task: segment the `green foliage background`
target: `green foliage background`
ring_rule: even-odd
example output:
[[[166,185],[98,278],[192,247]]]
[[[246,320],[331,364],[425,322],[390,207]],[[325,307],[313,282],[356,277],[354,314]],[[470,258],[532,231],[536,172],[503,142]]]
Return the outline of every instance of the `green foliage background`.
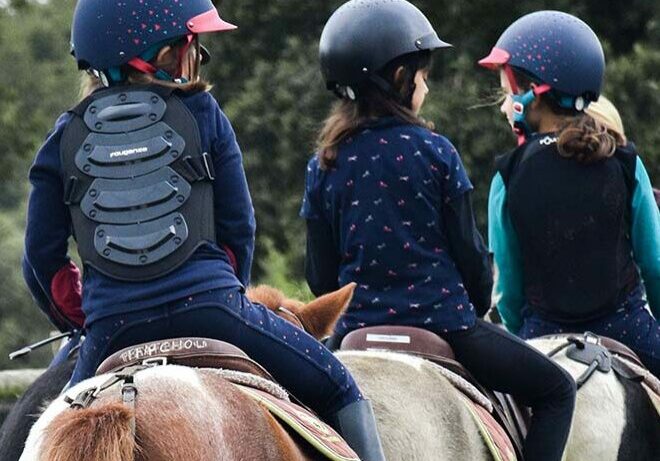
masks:
[[[297,216],[303,185],[305,163],[313,151],[314,134],[334,98],[324,90],[317,62],[318,37],[326,20],[342,0],[225,0],[220,7],[223,17],[240,26],[238,31],[204,39],[214,56],[206,75],[215,85],[213,92],[234,124],[243,152],[258,221],[258,245],[253,279],[282,287],[291,294],[308,295],[302,278],[304,242],[303,224]],[[574,13],[589,23],[604,42],[608,64],[605,93],[616,103],[622,114],[629,137],[637,143],[655,185],[660,183],[660,49],[660,2],[649,0],[525,0],[514,2],[507,0],[413,0],[429,17],[443,39],[454,44],[456,48],[438,53],[430,85],[432,92],[422,114],[457,145],[475,186],[475,206],[482,229],[486,223],[486,202],[494,155],[510,148],[515,143],[506,123],[495,107],[473,108],[491,99],[498,82],[495,76],[478,68],[474,62],[487,53],[505,27],[522,14],[541,9],[556,9]],[[0,61],[3,65],[3,83],[0,87],[0,270],[0,369],[44,365],[48,357],[47,350],[18,363],[8,363],[7,352],[48,334],[49,327],[25,290],[20,270],[28,169],[35,152],[58,115],[77,100],[77,77],[73,60],[69,56],[69,27],[75,0],[6,0],[0,3]]]

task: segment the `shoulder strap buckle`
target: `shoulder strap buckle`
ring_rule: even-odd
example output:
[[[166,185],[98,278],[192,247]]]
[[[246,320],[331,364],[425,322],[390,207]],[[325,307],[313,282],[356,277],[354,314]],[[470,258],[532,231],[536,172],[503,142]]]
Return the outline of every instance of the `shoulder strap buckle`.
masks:
[[[205,152],[200,156],[187,156],[182,159],[183,171],[181,172],[185,179],[191,182],[194,182],[206,180],[214,180],[215,178],[212,160],[207,152]]]
[[[79,203],[80,200],[76,197],[76,190],[79,182],[78,178],[74,176],[70,176],[65,185],[64,194],[64,204],[68,206]]]
[[[212,161],[207,151],[202,154],[202,158],[206,174],[208,179],[212,181],[215,179],[215,173]]]

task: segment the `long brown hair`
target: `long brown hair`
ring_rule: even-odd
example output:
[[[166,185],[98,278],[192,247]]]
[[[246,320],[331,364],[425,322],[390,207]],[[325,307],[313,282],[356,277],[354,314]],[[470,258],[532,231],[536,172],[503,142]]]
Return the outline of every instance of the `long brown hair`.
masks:
[[[122,71],[126,77],[126,84],[133,85],[157,85],[170,88],[175,88],[183,92],[192,93],[203,91],[209,91],[212,87],[210,83],[200,77],[200,69],[201,65],[200,56],[200,52],[196,41],[195,46],[191,46],[188,52],[189,54],[196,50],[196,58],[192,60],[193,66],[189,82],[182,83],[160,80],[152,75],[141,72],[129,66],[123,66]],[[176,75],[178,71],[179,60],[178,57],[183,43],[178,43],[171,45],[170,50],[158,59],[158,55],[151,62],[154,66],[167,72],[171,75]],[[81,77],[79,95],[81,101],[98,89],[103,87],[101,80],[90,72],[84,72]]]
[[[617,145],[617,140],[608,130],[606,126],[586,113],[560,106],[555,96],[550,92],[541,95],[541,102],[550,109],[553,114],[561,116],[564,121],[560,126],[557,135],[557,145],[560,156],[567,158],[574,158],[578,163],[589,164],[611,157],[615,152]],[[521,88],[529,88],[536,82],[525,74],[515,71],[516,78]],[[535,130],[539,127],[531,126]]]
[[[388,94],[383,90],[375,85],[365,85],[359,89],[359,97],[355,100],[343,99],[334,103],[328,116],[324,121],[317,138],[317,152],[322,170],[333,167],[336,162],[339,144],[357,132],[363,127],[378,118],[386,116],[394,116],[406,123],[433,129],[433,125],[416,115],[410,108],[405,105],[410,99],[414,90],[414,78],[418,70],[425,70],[431,67],[431,52],[425,51],[402,56],[394,60],[379,74],[390,83],[399,96]],[[400,67],[404,68],[403,78],[395,82],[395,73]]]
[[[580,163],[587,164],[596,162],[611,157],[614,153],[617,146],[617,142],[615,138],[607,129],[604,125],[586,113],[581,113],[568,120],[564,126],[560,129],[557,142],[558,149],[561,156],[567,158],[573,158]]]

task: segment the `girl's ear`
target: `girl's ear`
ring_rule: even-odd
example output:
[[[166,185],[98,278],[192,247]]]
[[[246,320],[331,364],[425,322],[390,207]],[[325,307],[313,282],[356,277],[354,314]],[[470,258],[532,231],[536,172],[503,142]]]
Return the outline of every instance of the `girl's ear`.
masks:
[[[172,47],[170,45],[166,45],[159,51],[156,57],[156,62],[163,62],[163,61],[168,54],[172,51]]]
[[[404,83],[405,75],[406,70],[404,66],[399,66],[395,71],[393,80],[396,86],[400,86]]]

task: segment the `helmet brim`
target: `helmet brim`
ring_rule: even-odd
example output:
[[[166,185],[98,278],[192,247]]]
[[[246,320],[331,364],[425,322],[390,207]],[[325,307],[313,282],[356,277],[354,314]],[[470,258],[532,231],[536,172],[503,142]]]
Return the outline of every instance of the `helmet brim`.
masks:
[[[227,22],[221,19],[217,10],[214,8],[206,12],[192,18],[187,21],[186,26],[192,33],[197,34],[228,31],[237,29],[237,26]]]
[[[448,48],[454,47],[450,44],[441,40],[435,32],[432,33],[420,38],[415,41],[415,45],[417,49],[422,50],[432,51],[437,49]]]
[[[505,50],[500,48],[494,47],[488,56],[478,61],[478,64],[483,67],[492,70],[496,70],[508,63],[511,57],[509,53]]]

